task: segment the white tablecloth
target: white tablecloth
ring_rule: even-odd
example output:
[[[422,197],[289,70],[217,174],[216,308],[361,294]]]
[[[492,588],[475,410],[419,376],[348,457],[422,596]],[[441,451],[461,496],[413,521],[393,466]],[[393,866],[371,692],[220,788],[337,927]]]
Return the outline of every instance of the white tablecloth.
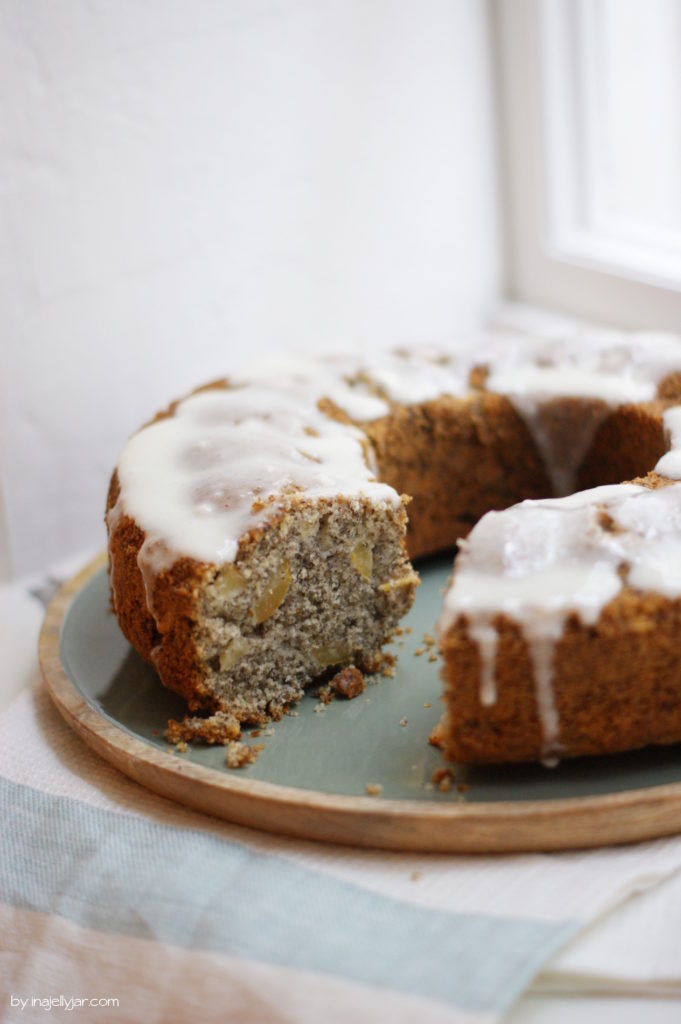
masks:
[[[524,993],[681,998],[681,837],[600,851],[494,857],[433,856],[352,850],[269,836],[204,817],[145,791],[97,757],[70,731],[53,708],[38,676],[36,642],[49,582],[46,578],[0,587],[0,627],[5,669],[0,688],[0,792],[4,822],[0,876],[0,974],[7,1020],[45,1019],[46,999],[53,998],[52,1018],[117,1021],[314,1021],[470,1022],[502,1020]],[[80,1007],[68,999],[117,999],[118,1005]]]

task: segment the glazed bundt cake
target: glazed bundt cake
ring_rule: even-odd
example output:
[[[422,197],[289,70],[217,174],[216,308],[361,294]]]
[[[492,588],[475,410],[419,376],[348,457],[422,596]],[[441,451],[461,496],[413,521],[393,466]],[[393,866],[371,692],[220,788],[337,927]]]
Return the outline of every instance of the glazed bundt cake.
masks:
[[[371,357],[292,362],[212,383],[173,405],[129,440],[112,478],[107,507],[111,601],[125,635],[169,687],[183,695],[191,709],[220,715],[234,726],[278,716],[314,681],[330,678],[351,666],[370,673],[381,667],[381,650],[412,603],[418,579],[408,559],[460,546],[439,626],[446,710],[440,737],[447,757],[472,762],[550,759],[681,740],[681,483],[681,407],[681,340],[673,335],[602,331],[572,321],[510,311],[495,327],[439,350],[400,351]]]

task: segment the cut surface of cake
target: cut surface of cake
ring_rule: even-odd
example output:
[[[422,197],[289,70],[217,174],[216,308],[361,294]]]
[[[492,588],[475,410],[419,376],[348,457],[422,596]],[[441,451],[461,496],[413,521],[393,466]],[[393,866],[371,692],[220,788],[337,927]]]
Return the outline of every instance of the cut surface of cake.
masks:
[[[313,680],[329,679],[349,666],[373,672],[381,665],[381,650],[412,603],[418,579],[408,559],[461,546],[439,624],[445,688],[444,750],[450,759],[485,762],[548,759],[681,740],[681,618],[681,510],[681,468],[681,340],[674,335],[613,332],[554,317],[510,310],[491,329],[457,340],[448,347],[270,365],[207,386],[172,406],[129,440],[112,478],[107,509],[112,605],[127,638],[195,712],[220,714],[232,723],[257,722],[281,715]]]
[[[412,602],[417,579],[406,557],[404,500],[389,486],[375,481],[364,436],[357,429],[328,417],[306,398],[307,384],[296,376],[285,384],[221,384],[199,391],[134,436],[123,454],[112,482],[107,513],[112,604],[127,638],[154,665],[164,683],[184,696],[191,708],[227,712],[241,722],[259,722],[275,717],[302,695],[305,684],[351,665],[370,671],[380,666],[381,649]]]

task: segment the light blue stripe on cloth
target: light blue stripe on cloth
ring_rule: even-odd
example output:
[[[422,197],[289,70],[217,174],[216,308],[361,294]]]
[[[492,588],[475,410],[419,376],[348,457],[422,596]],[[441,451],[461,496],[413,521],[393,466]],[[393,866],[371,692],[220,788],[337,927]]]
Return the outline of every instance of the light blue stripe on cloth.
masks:
[[[420,907],[378,894],[272,854],[256,852],[235,842],[187,828],[165,826],[146,819],[106,811],[69,798],[54,796],[0,777],[4,854],[0,860],[0,900],[21,908],[58,915],[92,929],[156,940],[183,948],[221,953],[264,963],[333,975],[353,981],[421,995],[471,1011],[501,1012],[511,1004],[551,955],[575,932],[579,924],[452,913]]]

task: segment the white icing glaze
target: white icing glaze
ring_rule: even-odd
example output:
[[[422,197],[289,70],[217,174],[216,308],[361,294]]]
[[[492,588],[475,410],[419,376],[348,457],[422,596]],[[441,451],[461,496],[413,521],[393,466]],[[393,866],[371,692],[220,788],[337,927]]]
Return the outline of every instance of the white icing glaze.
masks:
[[[544,317],[537,335],[535,322],[522,334],[502,330],[482,332],[454,341],[445,353],[431,348],[410,352],[319,360],[289,358],[262,365],[235,379],[235,389],[202,392],[179,403],[175,415],[145,428],[129,441],[119,463],[120,505],[135,518],[149,538],[143,554],[150,576],[179,552],[201,560],[219,563],[235,559],[240,536],[263,521],[269,511],[252,507],[256,499],[265,500],[296,489],[313,497],[338,493],[363,494],[380,501],[398,501],[394,490],[374,481],[375,468],[367,466],[359,429],[332,421],[319,410],[316,403],[324,395],[358,424],[387,414],[390,402],[424,402],[446,394],[461,397],[470,395],[469,378],[476,366],[489,368],[488,389],[508,396],[530,427],[558,494],[572,489],[574,475],[600,421],[598,415],[584,417],[579,436],[572,437],[571,451],[556,459],[553,435],[541,414],[543,406],[557,397],[598,397],[603,413],[621,403],[653,398],[660,378],[681,364],[681,342],[675,336],[624,334],[590,329],[563,319],[553,331]]]
[[[323,396],[328,398],[352,419],[358,422],[367,422],[385,416],[389,411],[389,404],[370,390],[365,379],[361,379],[359,371],[361,361],[360,357],[344,356],[333,356],[317,360],[302,356],[288,355],[264,360],[258,367],[249,367],[247,372],[233,380],[245,386],[255,383],[262,382],[273,387],[280,386],[288,391],[294,390],[303,406],[316,407],[318,399]]]
[[[483,637],[503,614],[518,625],[527,643],[533,668],[538,712],[542,728],[546,758],[559,753],[559,726],[553,694],[553,661],[555,645],[563,634],[568,617],[575,614],[584,625],[594,625],[607,605],[622,589],[622,571],[629,586],[644,591],[654,591],[672,598],[681,597],[681,483],[653,490],[630,484],[597,487],[565,498],[523,502],[502,512],[490,512],[482,518],[469,535],[459,555],[438,628],[442,636],[462,617],[466,620],[471,638],[478,643],[481,662],[481,703],[488,704],[494,689],[490,682],[496,645]]]
[[[475,622],[471,623],[470,632],[471,639],[477,644],[480,657],[480,703],[485,706],[491,706],[496,703],[497,693],[495,667],[498,639],[498,635],[489,615],[481,615]]]
[[[661,380],[680,365],[681,342],[677,336],[630,334],[582,329],[566,337],[557,333],[538,337],[531,334],[520,341],[514,337],[505,352],[493,352],[490,363],[494,368],[487,380],[487,389],[507,396],[530,430],[556,494],[565,495],[574,490],[579,468],[592,443],[599,426],[613,409],[623,404],[645,402],[654,398]],[[571,398],[591,399],[587,412],[573,425],[569,448],[561,447],[564,430],[560,421],[551,417],[551,405],[555,400]]]
[[[468,349],[459,356],[456,352],[444,353],[431,350],[420,350],[398,353],[384,353],[363,361],[361,365],[362,372],[371,379],[384,395],[394,403],[411,404],[428,401],[444,395],[463,397],[469,394],[469,373],[474,364],[473,351]]]
[[[681,406],[675,406],[665,411],[663,418],[663,425],[669,440],[670,450],[660,458],[654,468],[656,472],[670,479],[681,480]]]
[[[677,335],[658,333],[627,333],[597,328],[535,311],[534,315],[507,319],[506,329],[479,332],[457,339],[444,351],[432,349],[374,356],[360,363],[360,370],[388,400],[402,404],[424,402],[446,395],[462,398],[471,393],[469,382],[474,368],[488,369],[485,390],[507,396],[532,434],[556,494],[566,495],[575,489],[577,471],[590,447],[597,429],[612,409],[621,405],[653,400],[662,378],[681,367],[681,340]],[[549,411],[556,399],[592,399],[589,410],[574,428],[569,449],[559,446],[565,431],[559,421],[554,425]],[[516,331],[524,323],[524,334]]]
[[[155,575],[181,553],[199,560],[219,564],[235,560],[240,538],[252,528],[262,524],[287,494],[302,493],[312,498],[337,495],[365,496],[377,503],[399,504],[399,497],[391,487],[377,482],[365,458],[361,430],[334,421],[319,411],[309,395],[309,382],[300,376],[260,382],[236,388],[203,391],[179,403],[174,416],[156,422],[130,438],[119,463],[120,499],[111,516],[129,513],[147,534],[139,560],[148,590]]]

